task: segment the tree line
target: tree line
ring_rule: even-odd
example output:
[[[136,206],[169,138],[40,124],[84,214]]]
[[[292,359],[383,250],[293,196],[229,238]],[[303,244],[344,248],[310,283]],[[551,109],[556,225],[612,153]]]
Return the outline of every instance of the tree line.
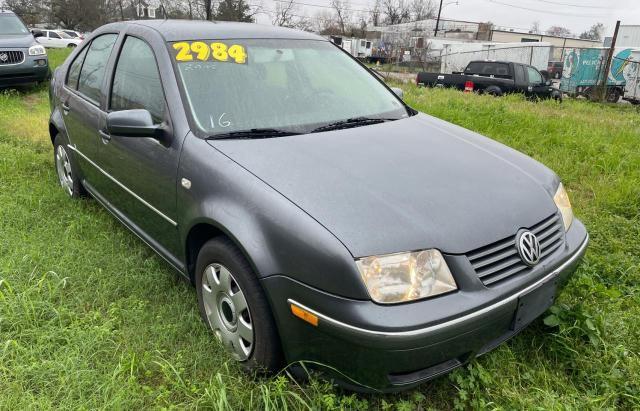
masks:
[[[140,7],[150,7],[158,10],[161,17],[188,19],[254,22],[259,14],[265,14],[274,25],[296,28],[326,34],[349,35],[361,35],[367,26],[379,26],[417,21],[435,17],[436,9],[436,0],[376,0],[370,7],[360,8],[351,4],[349,0],[330,0],[329,5],[317,7],[311,15],[305,14],[306,9],[304,0],[272,0],[272,4],[268,7],[259,0],[48,0],[0,0],[0,4],[20,15],[29,26],[44,24],[53,28],[59,26],[63,28],[84,31],[89,31],[109,22],[138,19]]]
[[[84,31],[91,31],[104,24],[116,21],[140,19],[140,9],[148,7],[159,11],[161,17],[188,19],[253,22],[259,9],[250,7],[246,0],[162,0],[147,1],[139,0],[4,0],[0,0],[0,4],[20,15],[27,25],[44,24],[53,27],[59,26],[68,29]]]

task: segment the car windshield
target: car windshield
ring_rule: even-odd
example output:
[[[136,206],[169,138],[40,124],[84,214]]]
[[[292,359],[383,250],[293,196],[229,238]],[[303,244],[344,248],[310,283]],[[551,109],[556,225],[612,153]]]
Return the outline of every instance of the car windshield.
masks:
[[[409,112],[399,99],[358,63],[332,44],[326,41],[308,40],[241,39],[220,41],[208,40],[171,43],[169,47],[173,54],[193,118],[201,132],[210,137],[240,131],[268,130],[295,133],[308,133],[347,120],[350,126],[370,124],[372,120],[394,120],[409,116]]]
[[[30,32],[28,30],[22,22],[17,16],[9,14],[10,15],[0,15],[0,35],[10,35],[27,34]]]
[[[62,31],[56,31],[57,34],[60,35],[61,38],[67,39],[71,39],[72,37],[66,33]]]

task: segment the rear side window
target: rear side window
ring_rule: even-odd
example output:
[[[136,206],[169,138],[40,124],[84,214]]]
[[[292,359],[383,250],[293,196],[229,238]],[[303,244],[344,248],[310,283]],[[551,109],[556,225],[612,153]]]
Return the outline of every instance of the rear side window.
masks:
[[[127,37],[121,51],[115,70],[111,96],[111,110],[145,109],[149,111],[156,122],[161,122],[163,118],[165,103],[162,86],[156,61],[152,50],[146,42],[134,37]]]
[[[502,77],[509,76],[509,69],[508,65],[503,63],[485,62],[470,62],[465,71],[465,73],[470,74],[477,74],[498,76]]]
[[[526,83],[526,80],[524,71],[524,67],[521,65],[514,65],[515,73],[515,80],[517,84],[521,84]]]
[[[73,89],[77,89],[78,81],[83,62],[87,52],[88,48],[84,48],[71,64],[68,71],[66,85]]]
[[[101,89],[107,62],[114,44],[117,38],[117,34],[105,34],[94,39],[89,47],[80,73],[78,85],[78,91],[90,99],[99,102],[102,96]]]

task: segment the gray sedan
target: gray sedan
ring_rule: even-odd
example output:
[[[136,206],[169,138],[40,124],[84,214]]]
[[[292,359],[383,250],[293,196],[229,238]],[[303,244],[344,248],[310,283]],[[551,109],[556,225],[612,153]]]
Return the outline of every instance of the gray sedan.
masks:
[[[551,305],[563,281],[574,271],[585,251],[589,235],[574,215],[566,192],[557,174],[529,157],[485,137],[414,110],[365,67],[326,39],[306,32],[250,24],[148,20],[107,25],[93,32],[56,72],[52,82],[51,138],[60,185],[72,198],[90,194],[196,287],[200,315],[214,337],[248,370],[277,371],[287,364],[297,369],[313,368],[354,390],[400,391],[445,373],[490,350],[522,330]]]

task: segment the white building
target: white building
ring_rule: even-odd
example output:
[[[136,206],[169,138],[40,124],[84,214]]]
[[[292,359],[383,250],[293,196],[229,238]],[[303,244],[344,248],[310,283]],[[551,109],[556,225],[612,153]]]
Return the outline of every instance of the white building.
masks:
[[[640,48],[640,25],[621,25],[619,29],[618,35],[616,43],[616,47]]]

